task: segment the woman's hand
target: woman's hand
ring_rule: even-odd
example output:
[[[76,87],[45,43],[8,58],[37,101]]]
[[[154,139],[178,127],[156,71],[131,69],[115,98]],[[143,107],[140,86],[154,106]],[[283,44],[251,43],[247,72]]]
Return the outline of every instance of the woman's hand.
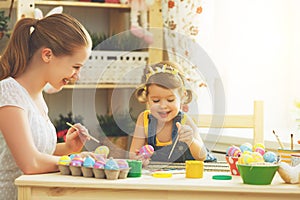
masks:
[[[66,136],[66,142],[65,142],[68,149],[69,149],[73,152],[80,152],[82,149],[85,143],[88,138],[87,135],[89,135],[88,131],[84,126],[79,123],[75,124],[74,123],[74,127],[69,128]],[[77,128],[74,128],[75,127]]]
[[[178,129],[178,131],[179,141],[184,142],[189,146],[191,145],[194,140],[193,131],[193,130],[190,126],[186,125],[182,125],[178,122],[177,121],[176,125]]]

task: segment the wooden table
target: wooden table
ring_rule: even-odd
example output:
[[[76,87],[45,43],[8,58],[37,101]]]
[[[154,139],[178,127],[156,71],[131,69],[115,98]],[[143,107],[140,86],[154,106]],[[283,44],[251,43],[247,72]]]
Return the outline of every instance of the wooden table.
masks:
[[[42,200],[59,199],[68,200],[97,199],[110,200],[114,199],[123,200],[133,200],[135,199],[142,200],[182,199],[195,200],[203,199],[208,200],[245,199],[249,200],[252,199],[259,200],[268,199],[273,200],[278,199],[282,200],[284,199],[295,200],[300,198],[300,184],[293,185],[284,183],[277,172],[271,185],[251,185],[243,184],[241,177],[235,176],[230,180],[213,180],[212,175],[221,174],[218,172],[205,172],[203,179],[187,179],[184,174],[177,174],[170,178],[156,178],[149,175],[144,175],[139,178],[132,178],[112,180],[78,177],[63,175],[57,173],[36,175],[24,175],[18,178],[15,182],[18,187],[18,200]]]

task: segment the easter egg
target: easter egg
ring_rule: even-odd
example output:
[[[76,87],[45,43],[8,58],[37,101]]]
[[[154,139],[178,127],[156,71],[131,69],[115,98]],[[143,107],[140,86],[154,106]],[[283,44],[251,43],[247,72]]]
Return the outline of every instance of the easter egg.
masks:
[[[238,164],[249,164],[254,162],[254,160],[251,154],[242,154],[238,162],[240,163]]]
[[[247,154],[251,155],[252,153],[252,151],[244,151],[243,154]]]
[[[86,167],[90,167],[90,168],[94,166],[95,162],[95,161],[92,157],[88,156],[84,159],[83,166]]]
[[[253,162],[258,163],[263,163],[264,162],[264,158],[263,157],[260,153],[256,152],[253,152],[251,156],[252,156],[253,160]]]
[[[242,152],[246,151],[250,151],[251,153],[252,149],[252,145],[249,143],[245,143],[241,145],[240,148]]]
[[[274,152],[270,151],[267,151],[263,156],[265,162],[272,163],[279,161],[278,160],[277,156]]]
[[[117,164],[116,160],[112,159],[114,158],[109,158],[109,159],[106,163],[104,167],[104,169],[111,170],[118,170],[119,168],[118,164]]]
[[[109,153],[109,148],[106,146],[100,146],[96,148],[94,152],[96,154],[105,155],[103,156],[107,157]]]
[[[265,149],[260,147],[256,147],[254,150],[254,152],[257,152],[261,154],[262,155],[264,155],[265,151]]]
[[[106,165],[106,160],[104,159],[99,159],[98,161],[97,159],[94,165],[94,168],[99,169],[104,169],[105,163]]]
[[[71,161],[71,158],[67,155],[63,156],[61,156],[58,162],[59,165],[69,165]]]
[[[241,155],[241,151],[239,147],[232,145],[234,146],[229,147],[227,150],[227,156],[234,157],[239,157]]]
[[[72,154],[69,156],[71,160],[78,154]]]
[[[128,162],[124,159],[119,159],[116,161],[120,169],[125,169],[129,168]]]
[[[154,152],[154,150],[153,146],[149,145],[144,145],[139,151],[139,155],[143,155],[144,158],[147,159],[151,157]]]
[[[83,158],[82,158],[78,155],[77,155],[71,160],[70,165],[71,166],[82,166],[83,162]]]
[[[265,149],[265,148],[264,144],[260,143],[256,143],[253,147],[253,151],[255,151],[255,149],[259,147],[260,148]]]

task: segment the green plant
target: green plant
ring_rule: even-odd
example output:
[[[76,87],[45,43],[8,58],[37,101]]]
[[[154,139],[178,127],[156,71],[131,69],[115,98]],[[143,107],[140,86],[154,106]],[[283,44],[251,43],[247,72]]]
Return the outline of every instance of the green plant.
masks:
[[[70,112],[65,116],[61,114],[60,114],[58,119],[55,119],[53,123],[56,129],[57,133],[57,141],[58,143],[63,142],[65,141],[65,137],[67,133],[67,131],[70,127],[65,123],[68,122],[72,124],[78,123],[82,123],[83,122],[83,118],[80,116],[73,117],[73,116],[72,112]]]
[[[128,133],[133,133],[135,125],[135,121],[132,118],[122,114],[113,116],[114,115],[110,115],[106,114],[107,115],[97,115],[97,119],[98,119],[101,132],[105,134],[107,136],[117,137],[120,136],[128,136]]]
[[[55,119],[53,123],[56,128],[57,131],[68,129],[70,127],[65,123],[68,122],[72,124],[79,123],[83,123],[83,118],[80,116],[76,116],[74,117],[72,113],[73,112],[70,112],[65,116],[61,114],[60,114],[58,119]]]
[[[88,31],[90,34],[92,41],[92,45],[93,43],[92,49],[94,49],[97,45],[106,40],[108,36],[106,34],[102,33],[103,34],[99,33],[92,33],[89,31]]]
[[[5,11],[0,11],[0,40],[4,35],[4,34],[8,32],[8,23],[10,19],[8,16],[5,16]]]
[[[97,50],[106,50],[123,51],[127,51],[140,50],[148,48],[148,45],[144,40],[133,35],[129,32],[118,34],[114,34],[110,36],[104,33],[92,33],[89,31],[93,44],[92,49]]]

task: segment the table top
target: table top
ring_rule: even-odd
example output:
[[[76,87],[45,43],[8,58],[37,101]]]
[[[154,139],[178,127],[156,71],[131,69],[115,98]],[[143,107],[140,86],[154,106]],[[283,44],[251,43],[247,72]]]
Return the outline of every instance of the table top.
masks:
[[[240,176],[232,176],[232,180],[216,180],[212,179],[212,175],[229,175],[229,173],[223,172],[204,172],[203,178],[185,178],[185,174],[175,174],[170,178],[156,178],[151,175],[143,174],[142,177],[112,180],[91,178],[79,177],[68,175],[62,175],[58,173],[53,173],[34,175],[23,175],[17,178],[15,182],[17,186],[44,187],[61,187],[84,188],[121,189],[144,190],[161,190],[192,191],[231,192],[265,193],[296,194],[300,194],[300,184],[286,184],[280,177],[278,173],[276,173],[275,177],[270,185],[252,185],[244,184]]]

